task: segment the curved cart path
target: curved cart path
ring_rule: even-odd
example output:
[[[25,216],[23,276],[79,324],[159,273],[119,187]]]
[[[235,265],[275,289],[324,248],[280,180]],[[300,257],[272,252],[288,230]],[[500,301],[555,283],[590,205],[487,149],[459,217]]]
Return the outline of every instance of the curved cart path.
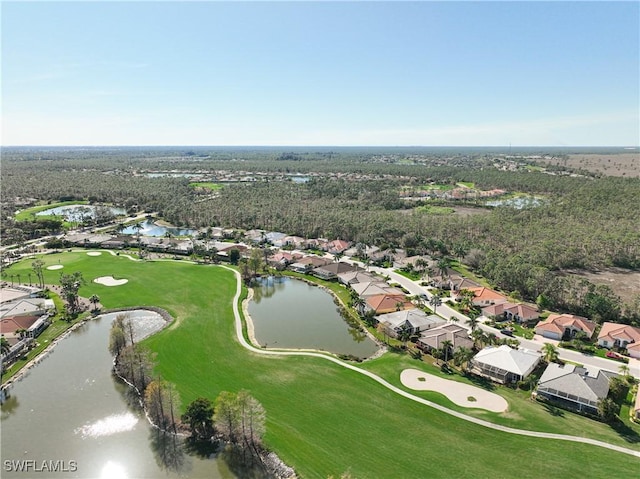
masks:
[[[436,409],[442,412],[458,418],[481,426],[508,433],[540,438],[554,439],[588,444],[605,448],[640,458],[640,451],[634,450],[600,441],[594,439],[560,434],[540,432],[513,428],[496,424],[455,411],[409,393],[391,384],[382,378],[368,371],[342,361],[337,358],[316,352],[301,352],[266,350],[255,347],[247,342],[243,334],[242,321],[238,307],[238,301],[240,297],[242,284],[240,274],[231,268],[224,266],[219,266],[234,273],[237,283],[237,290],[233,300],[233,309],[235,321],[236,336],[241,345],[248,350],[258,354],[277,356],[298,355],[315,357],[330,361],[340,366],[364,375],[403,397]]]

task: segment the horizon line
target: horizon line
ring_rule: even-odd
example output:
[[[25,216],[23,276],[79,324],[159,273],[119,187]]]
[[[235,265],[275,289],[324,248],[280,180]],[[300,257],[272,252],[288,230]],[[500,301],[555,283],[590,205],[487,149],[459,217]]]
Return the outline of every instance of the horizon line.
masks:
[[[218,145],[196,144],[80,144],[69,144],[65,145],[47,144],[21,144],[17,145],[0,145],[0,148],[125,148],[129,147],[134,148],[173,148],[178,147],[182,148],[186,147],[199,148],[503,148],[507,149],[520,148],[619,148],[627,150],[633,150],[640,149],[640,145],[522,145],[390,145],[320,145],[282,144],[278,145],[258,144],[230,144]]]

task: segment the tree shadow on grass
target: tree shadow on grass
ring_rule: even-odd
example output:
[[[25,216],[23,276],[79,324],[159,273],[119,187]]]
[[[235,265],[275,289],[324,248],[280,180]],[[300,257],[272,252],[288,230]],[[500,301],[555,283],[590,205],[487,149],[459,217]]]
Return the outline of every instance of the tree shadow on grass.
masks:
[[[473,385],[485,390],[490,391],[494,391],[496,388],[495,384],[490,380],[486,378],[469,373],[465,373],[463,376],[473,383]]]
[[[635,444],[640,443],[640,434],[636,431],[619,419],[611,424],[611,428],[624,440],[629,443]]]
[[[555,406],[548,403],[542,403],[543,406],[546,411],[551,415],[557,417],[564,417],[564,411],[561,409]]]

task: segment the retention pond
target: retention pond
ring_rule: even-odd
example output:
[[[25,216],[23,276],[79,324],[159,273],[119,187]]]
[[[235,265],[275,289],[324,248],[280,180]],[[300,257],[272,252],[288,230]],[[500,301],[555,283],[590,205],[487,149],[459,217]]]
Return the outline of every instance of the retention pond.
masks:
[[[181,441],[172,436],[161,433],[150,425],[138,406],[130,388],[112,376],[112,358],[108,350],[109,332],[115,313],[85,323],[58,344],[54,350],[25,376],[3,392],[1,411],[2,449],[2,478],[89,478],[93,479],[194,478],[236,478],[224,460],[203,458],[186,454]],[[140,339],[163,325],[163,321],[157,313],[142,311],[129,313]]]
[[[254,325],[255,337],[259,344],[271,348],[317,349],[339,354],[366,358],[374,354],[378,348],[375,342],[355,326],[349,325],[341,315],[331,294],[320,288],[295,279],[284,277],[269,277],[259,280],[254,289],[254,296],[248,307]]]

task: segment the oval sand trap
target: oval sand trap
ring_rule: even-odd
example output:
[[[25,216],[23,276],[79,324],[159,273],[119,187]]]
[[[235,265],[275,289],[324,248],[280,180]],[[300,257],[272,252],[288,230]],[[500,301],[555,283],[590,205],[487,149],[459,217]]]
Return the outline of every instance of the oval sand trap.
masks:
[[[103,253],[101,252],[87,252],[87,255],[90,256],[99,256]]]
[[[119,286],[127,283],[129,279],[121,279],[117,280],[115,279],[111,276],[102,276],[104,277],[99,277],[92,280],[96,283],[107,286]]]
[[[57,265],[52,265],[47,267],[46,269],[49,270],[58,270],[63,268],[64,266],[59,264]]]
[[[414,369],[407,369],[402,371],[400,379],[403,385],[414,390],[427,390],[441,393],[456,404],[463,407],[480,408],[495,412],[503,412],[507,410],[508,404],[506,400],[499,395],[477,387],[450,380],[445,379]]]

